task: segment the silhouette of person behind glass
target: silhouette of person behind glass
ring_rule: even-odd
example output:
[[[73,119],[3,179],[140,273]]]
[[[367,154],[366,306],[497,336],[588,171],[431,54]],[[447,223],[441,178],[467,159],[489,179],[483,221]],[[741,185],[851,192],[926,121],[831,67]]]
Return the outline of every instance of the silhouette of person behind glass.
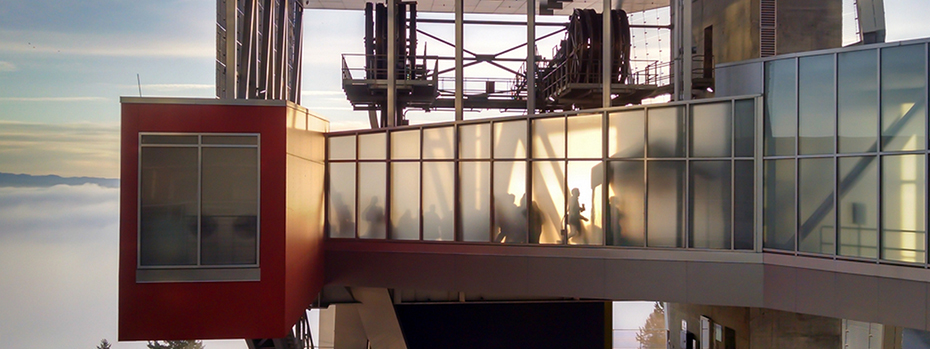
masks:
[[[578,188],[573,188],[571,192],[572,196],[569,203],[567,218],[567,223],[570,230],[566,239],[570,239],[576,236],[581,236],[585,244],[587,244],[587,237],[584,233],[583,228],[582,221],[589,221],[586,217],[582,216],[581,212],[585,211],[584,205],[579,205],[580,192]]]
[[[350,213],[348,205],[345,204],[341,193],[333,193],[334,209],[336,221],[335,227],[339,237],[354,237],[354,229],[353,218]]]
[[[496,222],[499,229],[495,242],[514,243],[526,243],[525,223],[521,219],[521,215],[518,208],[515,204],[515,194],[508,194],[507,199],[503,202],[497,202],[496,211],[497,211]]]
[[[524,219],[529,218],[528,235],[528,242],[532,244],[539,244],[542,230],[542,218],[540,214],[539,209],[535,201],[534,201],[529,205],[527,205],[527,198],[525,193],[521,199],[520,211],[524,218]]]
[[[620,204],[620,199],[616,196],[612,196],[609,198],[608,223],[608,227],[609,229],[606,235],[606,239],[605,244],[609,246],[612,245],[622,245],[622,229],[620,223],[620,221],[623,216],[619,208]]]
[[[372,197],[371,202],[365,210],[364,215],[365,219],[368,223],[368,228],[366,233],[366,237],[376,237],[384,234],[384,210],[378,203],[378,197]]]
[[[441,226],[442,226],[440,218],[436,211],[435,206],[431,204],[428,212],[425,213],[423,219],[423,240],[441,240],[442,237],[441,232]]]

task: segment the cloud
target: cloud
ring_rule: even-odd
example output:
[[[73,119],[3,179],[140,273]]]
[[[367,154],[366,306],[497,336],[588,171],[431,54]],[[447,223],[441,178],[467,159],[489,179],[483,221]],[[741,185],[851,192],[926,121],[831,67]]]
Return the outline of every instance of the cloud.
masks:
[[[94,123],[78,123],[64,124],[0,121],[0,172],[34,174],[32,175],[54,174],[65,176],[82,176],[114,178],[119,177],[119,128],[117,124]]]
[[[91,97],[86,97],[0,97],[0,101],[11,102],[98,102],[107,101],[107,98],[99,97]]]
[[[0,72],[13,72],[18,70],[17,66],[10,62],[2,61],[0,61]]]

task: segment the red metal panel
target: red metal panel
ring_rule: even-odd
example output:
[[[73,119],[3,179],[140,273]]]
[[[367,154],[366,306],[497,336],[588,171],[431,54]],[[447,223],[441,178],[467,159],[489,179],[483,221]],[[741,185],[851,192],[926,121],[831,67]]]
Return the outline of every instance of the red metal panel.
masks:
[[[122,105],[121,156],[120,263],[119,340],[241,338],[275,338],[284,336],[297,319],[287,315],[302,311],[310,302],[285,302],[285,294],[301,294],[304,301],[311,292],[315,298],[321,285],[305,280],[322,279],[321,275],[311,276],[306,273],[322,273],[321,260],[307,260],[319,246],[304,246],[292,248],[294,257],[285,259],[286,243],[308,244],[321,243],[321,239],[296,239],[288,236],[298,233],[286,230],[286,118],[288,106],[261,106],[142,103],[126,103]],[[260,260],[261,280],[252,282],[182,282],[136,283],[138,188],[138,132],[261,133]],[[286,277],[298,280],[286,284]]]

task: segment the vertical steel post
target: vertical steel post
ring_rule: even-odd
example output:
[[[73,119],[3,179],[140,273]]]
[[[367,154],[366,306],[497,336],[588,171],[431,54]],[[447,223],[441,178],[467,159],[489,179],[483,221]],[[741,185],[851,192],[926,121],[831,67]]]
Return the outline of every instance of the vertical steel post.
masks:
[[[225,81],[225,93],[220,97],[231,99],[235,99],[237,95],[236,92],[236,84],[238,71],[236,62],[237,60],[237,32],[238,28],[237,23],[237,0],[225,0],[225,6],[226,16],[224,25],[226,30],[225,33],[225,49],[226,53],[225,68],[226,74]]]
[[[463,52],[464,38],[464,20],[463,16],[464,10],[464,0],[455,0],[455,62],[455,100],[454,104],[455,110],[455,120],[459,121],[463,120],[464,99],[463,61],[464,50]]]
[[[536,111],[536,60],[535,61],[536,54],[535,50],[536,44],[535,22],[536,10],[536,0],[527,0],[527,57],[525,73],[526,75],[526,88],[527,94],[526,107],[528,116],[534,115]]]
[[[692,94],[693,57],[692,48],[692,1],[688,0],[682,0],[683,9],[680,18],[681,26],[680,30],[681,38],[681,44],[683,55],[682,65],[683,69],[681,90],[682,96],[682,100],[692,100]]]
[[[606,108],[611,106],[611,99],[612,71],[613,67],[612,62],[612,37],[611,33],[612,25],[611,0],[603,0],[602,27],[602,60],[601,69],[602,91],[602,107]]]
[[[396,49],[396,4],[395,0],[387,0],[387,11],[387,52],[387,110],[386,115],[382,115],[382,119],[387,120],[387,127],[395,126],[396,102],[396,62],[397,58]]]

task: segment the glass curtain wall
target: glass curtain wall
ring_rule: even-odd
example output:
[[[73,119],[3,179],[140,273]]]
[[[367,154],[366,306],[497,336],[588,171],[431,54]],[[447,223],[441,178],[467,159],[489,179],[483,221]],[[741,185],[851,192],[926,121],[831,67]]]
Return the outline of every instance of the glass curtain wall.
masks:
[[[651,107],[618,108],[607,112],[546,115],[530,118],[506,118],[380,130],[334,133],[329,135],[328,237],[436,241],[455,241],[509,244],[545,244],[750,250],[754,248],[754,174],[756,97],[736,100],[716,100]]]
[[[908,263],[926,264],[927,114],[927,43],[906,44],[772,60],[765,63],[763,241],[766,249]]]

